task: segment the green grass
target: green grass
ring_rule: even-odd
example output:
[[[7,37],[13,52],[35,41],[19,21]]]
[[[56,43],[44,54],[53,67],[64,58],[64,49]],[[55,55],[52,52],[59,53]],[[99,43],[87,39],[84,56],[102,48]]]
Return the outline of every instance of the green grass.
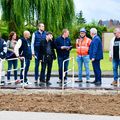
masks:
[[[102,71],[111,71],[112,69],[112,64],[109,60],[109,56],[108,52],[104,52],[104,58],[101,62],[101,67]],[[70,55],[72,57],[74,57],[75,61],[75,66],[74,64],[75,71],[78,71],[78,66],[76,61],[76,57],[77,53],[76,55],[76,49],[72,49]],[[53,69],[53,71],[57,71],[58,70],[58,66],[57,61],[56,59],[53,63],[52,71]],[[31,63],[29,71],[34,71],[34,57],[31,61]],[[70,61],[69,66],[69,68],[72,68],[72,61]],[[7,62],[4,63],[5,69],[7,69]],[[94,70],[92,68],[91,61],[90,62],[90,70]],[[19,65],[20,67],[20,62]]]

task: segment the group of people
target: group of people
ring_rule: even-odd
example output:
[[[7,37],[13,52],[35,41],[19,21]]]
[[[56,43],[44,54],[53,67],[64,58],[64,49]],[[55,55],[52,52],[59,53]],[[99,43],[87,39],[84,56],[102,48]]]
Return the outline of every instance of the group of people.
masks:
[[[63,63],[64,60],[69,58],[69,54],[71,49],[72,49],[71,42],[69,36],[69,30],[67,29],[63,29],[62,33],[58,38],[54,40],[53,37],[52,32],[47,32],[45,31],[45,27],[43,23],[39,23],[38,26],[38,30],[33,33],[31,43],[30,40],[30,36],[31,36],[29,31],[24,31],[23,33],[23,37],[17,39],[17,36],[15,32],[11,32],[9,35],[9,40],[7,41],[7,45],[6,43],[1,37],[0,40],[0,47],[1,45],[0,54],[0,58],[3,59],[5,58],[8,59],[8,65],[7,78],[7,82],[10,83],[10,77],[12,66],[13,66],[14,71],[14,75],[15,83],[18,83],[23,81],[24,79],[24,84],[26,85],[31,84],[28,80],[27,75],[29,70],[30,62],[30,61],[33,57],[35,60],[35,78],[34,83],[37,84],[38,84],[38,78],[40,82],[40,85],[47,84],[47,85],[51,85],[50,79],[51,75],[52,66],[53,62],[56,58],[55,50],[56,48],[58,62],[59,74],[59,82],[62,83],[63,73],[62,71]],[[17,79],[17,72],[18,60],[14,58],[19,58],[21,63],[20,80]],[[68,65],[69,61],[65,63],[65,72],[68,68]],[[39,73],[39,66],[41,63],[41,67],[40,74]],[[66,72],[65,79],[66,80],[67,78],[67,74]],[[47,69],[47,73],[45,76],[46,71]],[[24,69],[24,65],[25,65],[25,69]],[[24,75],[24,77],[23,78],[23,73]],[[13,58],[12,59],[12,60],[9,59]],[[24,70],[24,72],[23,72],[23,68]]]
[[[79,80],[77,81],[81,82],[83,81],[82,78],[82,69],[83,63],[85,68],[86,74],[86,81],[87,83],[91,83],[97,85],[101,85],[102,81],[101,83],[101,75],[100,60],[103,59],[103,53],[102,46],[102,42],[100,38],[97,34],[97,29],[95,28],[91,28],[90,30],[90,34],[92,38],[92,40],[86,36],[86,32],[85,28],[81,28],[83,29],[80,29],[80,34],[79,38],[76,41],[77,57],[78,69],[79,73],[78,71],[78,76]],[[92,62],[92,64],[95,77],[95,80],[91,82],[90,80],[90,76],[89,63],[90,59]]]
[[[24,79],[24,84],[27,85],[31,83],[28,80],[27,76],[29,69],[31,59],[34,58],[35,60],[35,76],[34,83],[38,85],[38,78],[40,82],[40,86],[45,84],[49,85],[53,84],[50,81],[52,67],[53,61],[57,58],[58,61],[59,83],[62,83],[63,75],[63,61],[69,58],[70,52],[72,48],[71,43],[69,36],[69,30],[67,29],[63,29],[62,34],[54,40],[53,37],[52,32],[47,32],[45,31],[45,27],[43,23],[39,23],[38,26],[38,30],[33,33],[31,43],[30,41],[30,37],[31,35],[29,31],[24,31],[23,33],[23,37],[17,39],[17,36],[15,32],[11,32],[9,35],[9,40],[8,38],[7,44],[0,36],[0,58],[3,59],[5,58],[8,59],[7,81],[10,82],[10,75],[12,67],[13,65],[14,73],[14,77],[15,83],[18,83],[23,81]],[[76,50],[77,56],[76,60],[78,64],[78,80],[79,82],[83,82],[82,75],[82,71],[83,63],[85,68],[86,74],[86,82],[89,83],[97,85],[101,85],[102,84],[100,62],[103,57],[102,41],[98,35],[97,34],[97,29],[95,28],[91,28],[90,30],[90,34],[92,38],[92,40],[86,36],[86,29],[81,27],[80,31],[80,35],[78,39],[76,41]],[[111,40],[110,47],[110,60],[112,60],[113,64],[114,81],[110,84],[113,85],[117,85],[118,73],[118,66],[120,66],[120,28],[116,28],[114,33],[115,37]],[[95,80],[91,82],[90,79],[90,75],[89,64],[90,60],[91,60],[95,77]],[[20,81],[19,79],[18,81],[17,74],[18,59],[8,60],[12,58],[19,58],[21,63]],[[69,61],[66,61],[64,65],[64,71],[68,70]],[[67,71],[64,78],[65,82],[67,79]],[[39,74],[39,66],[41,63],[41,69]],[[55,50],[56,50],[57,56],[56,58]],[[47,69],[47,74],[45,75],[46,71]],[[24,69],[24,65],[25,65],[25,69]],[[24,72],[23,74],[23,68]]]
[[[100,38],[97,34],[97,29],[95,28],[91,28],[90,30],[90,34],[92,38],[92,41],[90,38],[86,37],[86,32],[85,28],[81,28],[83,29],[80,29],[80,36],[76,41],[77,56],[78,70],[78,81],[80,82],[84,81],[82,79],[82,69],[83,63],[85,68],[86,74],[86,82],[89,83],[97,85],[101,85],[102,83],[101,77],[101,73],[100,62],[102,58],[103,60],[103,55],[102,42]],[[111,85],[117,86],[119,77],[120,77],[120,28],[115,28],[114,33],[115,36],[112,39],[110,43],[110,47],[109,54],[110,61],[112,61],[113,67],[113,73],[114,79]],[[90,77],[89,62],[91,60],[95,77],[95,80],[91,82],[90,79]]]

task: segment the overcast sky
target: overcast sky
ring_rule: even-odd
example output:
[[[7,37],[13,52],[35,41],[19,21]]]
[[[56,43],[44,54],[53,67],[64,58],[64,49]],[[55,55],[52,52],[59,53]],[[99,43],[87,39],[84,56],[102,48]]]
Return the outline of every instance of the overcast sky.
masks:
[[[86,18],[87,22],[91,22],[93,20],[101,20],[99,19],[106,20],[113,19],[113,20],[115,19],[120,20],[120,0],[74,0],[75,5],[75,9],[76,13],[79,13],[80,10],[84,11],[83,12],[83,16]],[[1,15],[1,7],[0,9],[0,17]]]
[[[120,0],[74,0],[75,5],[75,9],[76,13],[79,13],[80,10],[84,11],[83,12],[83,16],[86,18],[87,22],[91,22],[93,19],[96,20],[102,19],[103,20],[115,19],[120,20]]]

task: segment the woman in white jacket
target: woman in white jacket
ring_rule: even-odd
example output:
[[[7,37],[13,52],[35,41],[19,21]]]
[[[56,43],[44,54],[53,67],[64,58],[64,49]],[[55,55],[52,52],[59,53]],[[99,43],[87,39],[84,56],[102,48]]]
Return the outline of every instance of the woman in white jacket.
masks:
[[[110,47],[109,56],[110,62],[111,60],[113,65],[113,69],[114,81],[110,84],[116,86],[117,85],[118,75],[118,67],[119,69],[119,73],[120,71],[120,28],[116,28],[114,32],[115,37],[113,37],[110,43]]]

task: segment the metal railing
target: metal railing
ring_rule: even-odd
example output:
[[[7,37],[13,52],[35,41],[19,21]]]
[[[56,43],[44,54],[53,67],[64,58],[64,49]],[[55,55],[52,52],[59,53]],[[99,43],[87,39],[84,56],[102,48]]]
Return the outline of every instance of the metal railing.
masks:
[[[74,57],[70,57],[72,58],[69,58],[63,61],[63,69],[61,70],[63,70],[62,83],[62,91],[66,85],[70,83],[72,83],[72,88],[74,88],[74,82],[75,84],[74,75]],[[70,71],[72,71],[72,79],[70,80],[65,83],[64,84],[65,80],[64,77],[66,76],[64,75]],[[71,68],[66,71],[64,71],[65,67],[65,62],[70,61],[72,60],[72,68]]]
[[[3,62],[7,61],[16,60],[22,60],[23,62],[23,67],[22,67],[19,69],[24,71],[22,71],[23,77],[23,79],[21,79],[22,83],[23,83],[22,86],[24,89],[24,78],[25,64],[25,58],[23,57],[19,57],[21,58],[17,58],[5,59],[0,59],[0,83],[3,81],[2,78],[3,66],[2,68]],[[19,68],[15,69],[7,70],[7,72],[19,70],[17,69]],[[7,82],[4,80],[5,83],[15,83],[15,79],[14,81]],[[0,84],[0,85],[4,85],[2,84]]]

